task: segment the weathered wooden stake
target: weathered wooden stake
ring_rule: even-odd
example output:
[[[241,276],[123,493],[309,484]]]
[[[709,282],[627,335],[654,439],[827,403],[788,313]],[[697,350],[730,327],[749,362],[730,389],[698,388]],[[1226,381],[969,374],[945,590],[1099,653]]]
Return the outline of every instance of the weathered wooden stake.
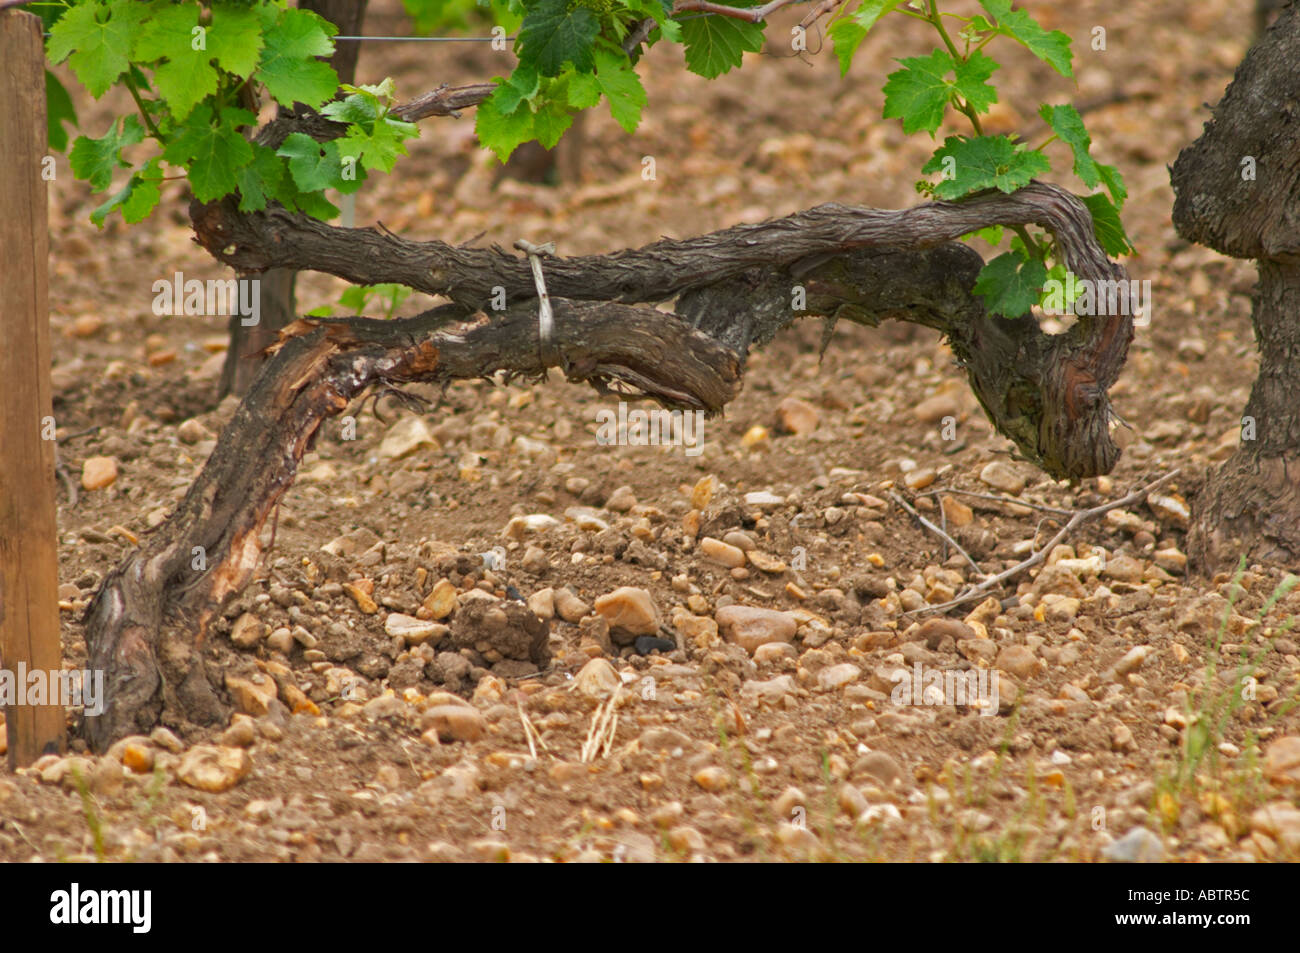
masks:
[[[46,155],[47,141],[43,44],[40,18],[22,11],[0,11],[0,63],[4,64],[0,98],[0,338],[0,554],[0,680],[0,691],[8,681],[16,700],[26,698],[26,679],[19,680],[20,671],[45,673],[48,705],[8,705],[6,712],[9,768],[30,764],[44,753],[64,750],[64,714],[57,695],[61,657],[57,594],[57,540],[47,272],[48,256]]]

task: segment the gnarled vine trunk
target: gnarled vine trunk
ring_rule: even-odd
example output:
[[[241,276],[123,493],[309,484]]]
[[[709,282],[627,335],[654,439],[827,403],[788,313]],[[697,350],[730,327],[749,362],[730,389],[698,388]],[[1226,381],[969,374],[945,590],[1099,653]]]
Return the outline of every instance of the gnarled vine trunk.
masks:
[[[1260,356],[1260,370],[1242,417],[1242,438],[1235,453],[1212,475],[1197,501],[1189,543],[1192,557],[1206,570],[1230,568],[1244,555],[1250,561],[1300,566],[1300,5],[1292,3],[1248,53],[1199,140],[1181,152],[1172,170],[1172,183],[1177,195],[1173,221],[1181,236],[1234,257],[1256,259],[1260,278],[1252,297],[1252,320]]]

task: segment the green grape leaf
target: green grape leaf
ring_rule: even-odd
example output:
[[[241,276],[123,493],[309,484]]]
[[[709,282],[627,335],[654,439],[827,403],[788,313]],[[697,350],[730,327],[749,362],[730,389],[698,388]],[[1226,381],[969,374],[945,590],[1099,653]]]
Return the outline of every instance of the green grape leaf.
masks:
[[[846,75],[851,65],[853,57],[858,47],[869,31],[851,17],[842,17],[832,23],[827,31],[832,41],[835,54],[839,62],[841,76]]]
[[[595,106],[599,101],[601,94],[601,89],[594,74],[588,73],[580,73],[569,69],[562,76],[562,80],[567,81],[568,104],[578,109],[585,109]]]
[[[184,123],[177,126],[163,154],[165,159],[173,165],[186,167],[191,187],[196,199],[204,203],[234,192],[238,183],[238,171],[253,160],[252,146],[239,131],[239,126],[254,125],[257,117],[244,109],[224,108],[218,117],[210,106],[202,105],[191,113]]]
[[[145,4],[151,14],[137,32],[131,50],[131,59],[138,63],[147,63],[191,53],[192,29],[198,24],[199,8],[194,2],[182,2],[173,4],[161,5]]]
[[[495,153],[503,164],[518,146],[534,138],[534,115],[530,109],[517,109],[510,113],[503,112],[497,101],[501,86],[490,97],[478,106],[475,121],[475,130],[481,144]]]
[[[281,105],[290,106],[297,101],[315,109],[333,97],[339,86],[337,75],[329,65],[315,58],[331,56],[334,46],[331,37],[337,33],[337,27],[316,14],[305,10],[285,9],[278,20],[265,31],[265,47],[255,77]]]
[[[708,15],[694,17],[682,23],[682,34],[685,45],[685,60],[688,70],[711,80],[742,64],[744,51],[756,52],[762,49],[764,39],[763,26],[723,16]]]
[[[240,194],[239,211],[244,212],[259,211],[266,207],[268,199],[276,199],[284,202],[281,193],[288,177],[285,162],[270,148],[253,142],[253,160],[238,171],[237,186]]]
[[[997,23],[992,28],[997,32],[1015,39],[1031,51],[1034,55],[1064,76],[1073,77],[1071,42],[1068,35],[1059,30],[1047,31],[1025,10],[1012,10],[1013,0],[979,0],[980,4]]]
[[[1001,64],[976,49],[967,60],[956,62],[954,89],[977,113],[987,112],[990,106],[998,101],[997,90],[986,82]]]
[[[1132,245],[1125,231],[1116,206],[1102,193],[1098,193],[1080,197],[1092,215],[1095,234],[1099,243],[1109,256],[1116,257],[1134,254],[1136,250]]]
[[[61,152],[66,151],[68,144],[68,131],[63,128],[66,123],[76,127],[78,122],[74,106],[66,89],[54,74],[47,69],[45,73],[47,116],[47,140],[51,150]]]
[[[601,47],[595,53],[596,81],[600,90],[608,99],[612,116],[626,132],[633,133],[639,124],[642,110],[647,102],[647,95],[639,77],[622,51],[614,52]]]
[[[956,67],[953,58],[945,51],[935,50],[928,56],[899,59],[904,68],[889,74],[883,89],[885,96],[883,114],[884,118],[901,118],[904,133],[910,134],[923,130],[933,135],[941,125],[945,109],[951,98],[953,85],[944,77]]]
[[[96,99],[102,96],[128,67],[131,47],[138,27],[150,9],[149,5],[131,0],[113,0],[109,4],[88,2],[73,6],[51,28],[47,51],[50,61],[57,64],[66,59],[79,80]]]
[[[87,181],[95,193],[109,188],[114,170],[119,167],[130,167],[120,156],[122,148],[142,142],[145,132],[138,116],[129,114],[120,120],[116,121],[102,137],[92,138],[82,135],[75,140],[69,155],[70,165],[76,178]]]
[[[1043,262],[1037,259],[1026,259],[1022,253],[1007,252],[986,263],[979,273],[973,290],[984,298],[985,306],[989,312],[1007,317],[1018,317],[1029,311],[1040,299],[1047,276],[1047,270]]]
[[[989,187],[1009,193],[1028,184],[1034,176],[1048,171],[1051,165],[1042,153],[1015,145],[1008,137],[999,135],[970,138],[949,136],[923,168],[924,173],[953,173],[951,178],[946,177],[935,186],[935,197],[950,201]]]
[[[354,156],[367,169],[390,173],[399,156],[408,154],[404,140],[418,137],[420,129],[414,124],[397,120],[385,116],[374,123],[369,132],[360,126],[352,126],[343,139],[339,140],[341,157]]]
[[[1090,155],[1091,138],[1082,120],[1074,106],[1068,104],[1051,106],[1044,104],[1038,113],[1049,125],[1057,136],[1071,148],[1074,159],[1073,172],[1090,190],[1101,184],[1108,189],[1117,205],[1122,205],[1127,193],[1122,177],[1114,166],[1096,162]]]
[[[133,172],[125,187],[92,212],[90,218],[95,225],[102,227],[109,214],[116,209],[120,209],[125,223],[135,224],[148,217],[161,198],[160,184],[163,177],[159,157],[152,157],[144,166]]]
[[[547,101],[533,115],[533,127],[536,140],[545,148],[552,149],[572,123],[573,117],[562,102]]]
[[[590,9],[574,5],[571,10],[568,0],[538,0],[530,5],[519,32],[515,47],[520,63],[531,67],[544,76],[558,76],[565,63],[572,63],[579,72],[589,72],[593,69],[592,46],[601,29],[599,21]]]
[[[304,192],[312,192],[331,187],[338,187],[342,176],[341,158],[337,141],[319,142],[303,133],[293,133],[288,136],[277,151],[277,155],[287,158],[289,170],[297,187]]]
[[[217,2],[212,5],[212,25],[208,28],[207,40],[208,52],[214,57],[221,68],[234,75],[244,78],[251,76],[257,67],[264,44],[261,25],[256,9],[234,0],[230,2]]]
[[[523,103],[531,100],[537,95],[540,85],[540,78],[536,70],[526,64],[520,64],[509,78],[496,78],[501,84],[494,94],[498,99],[498,106],[505,115],[512,113]]]

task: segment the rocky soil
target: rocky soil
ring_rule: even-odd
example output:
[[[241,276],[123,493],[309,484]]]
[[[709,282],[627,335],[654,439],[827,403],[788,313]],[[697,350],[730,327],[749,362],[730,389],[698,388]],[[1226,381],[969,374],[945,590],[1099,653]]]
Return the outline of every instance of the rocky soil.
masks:
[[[217,729],[175,723],[91,757],[82,742],[0,781],[0,860],[333,860],[1300,860],[1300,647],[1288,621],[1300,610],[1300,589],[1271,598],[1289,567],[1249,566],[1239,575],[1197,576],[1183,553],[1188,514],[1207,470],[1231,451],[1256,364],[1248,319],[1252,268],[1183,244],[1172,233],[1166,164],[1195,136],[1249,42],[1249,11],[1219,0],[1207,4],[1036,3],[1043,22],[1085,40],[1094,23],[1108,27],[1108,51],[1080,50],[1078,90],[1013,55],[1001,76],[1006,102],[1088,101],[1096,151],[1128,176],[1134,276],[1154,280],[1156,308],[1114,393],[1126,452],[1113,475],[1068,487],[1015,460],[986,422],[942,341],[913,327],[838,328],[820,359],[821,326],[795,326],[750,360],[743,393],[722,418],[705,422],[702,449],[599,444],[596,413],[614,400],[565,384],[455,383],[422,417],[389,400],[355,409],[355,434],[332,422],[280,506],[273,551],[257,580],[226,610],[208,650],[236,715]],[[597,251],[754,220],[831,200],[895,207],[916,200],[910,184],[929,147],[879,119],[879,87],[888,57],[929,49],[906,22],[871,40],[846,82],[828,51],[803,59],[756,55],[741,73],[711,84],[685,77],[667,50],[650,57],[647,123],[629,139],[604,115],[591,117],[584,179],[555,186],[499,182],[464,120],[431,120],[399,177],[362,191],[356,220],[452,241],[558,240],[561,253]],[[148,225],[94,232],[85,217],[98,203],[61,162],[51,201],[55,408],[61,434],[61,605],[68,667],[85,664],[80,612],[104,575],[182,496],[236,405],[212,399],[225,340],[223,319],[154,317],[153,280],[225,277],[189,240],[179,188]],[[484,49],[365,51],[359,76],[396,75],[405,92],[501,72]],[[1013,567],[1052,539],[1071,512],[1111,502],[1177,467],[1181,473],[1146,500],[1090,520],[1021,577],[947,614],[926,613],[986,573]],[[915,671],[985,679],[997,702],[895,691]],[[299,282],[303,310],[337,299],[341,283],[313,274]],[[1036,138],[1032,108],[1001,106],[993,121]],[[86,103],[82,128],[97,135],[110,113]],[[390,4],[380,4],[371,32],[400,29]],[[964,553],[918,522],[902,503],[945,530]],[[658,180],[641,179],[642,156],[657,156]]]

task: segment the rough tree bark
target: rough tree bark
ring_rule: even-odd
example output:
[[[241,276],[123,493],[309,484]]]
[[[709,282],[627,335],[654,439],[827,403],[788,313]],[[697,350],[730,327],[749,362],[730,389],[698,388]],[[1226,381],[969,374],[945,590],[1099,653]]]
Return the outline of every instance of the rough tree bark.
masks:
[[[296,317],[295,273],[287,269],[271,269],[259,277],[259,324],[245,327],[238,315],[232,315],[228,324],[229,340],[217,394],[218,399],[230,394],[242,395],[247,392],[261,366],[265,349],[275,341],[277,332]],[[338,27],[340,35],[360,35],[368,0],[300,0],[299,7],[317,13]],[[360,47],[359,41],[339,41],[328,62],[338,75],[341,83],[354,82]]]
[[[1300,566],[1300,69],[1300,5],[1292,3],[1248,53],[1200,138],[1181,152],[1171,171],[1177,197],[1172,220],[1181,236],[1232,257],[1256,259],[1259,277],[1252,300],[1252,320],[1260,356],[1260,370],[1242,417],[1242,439],[1235,453],[1213,474],[1197,500],[1189,541],[1190,555],[1205,570],[1230,568],[1244,555],[1251,562],[1272,562]]]

